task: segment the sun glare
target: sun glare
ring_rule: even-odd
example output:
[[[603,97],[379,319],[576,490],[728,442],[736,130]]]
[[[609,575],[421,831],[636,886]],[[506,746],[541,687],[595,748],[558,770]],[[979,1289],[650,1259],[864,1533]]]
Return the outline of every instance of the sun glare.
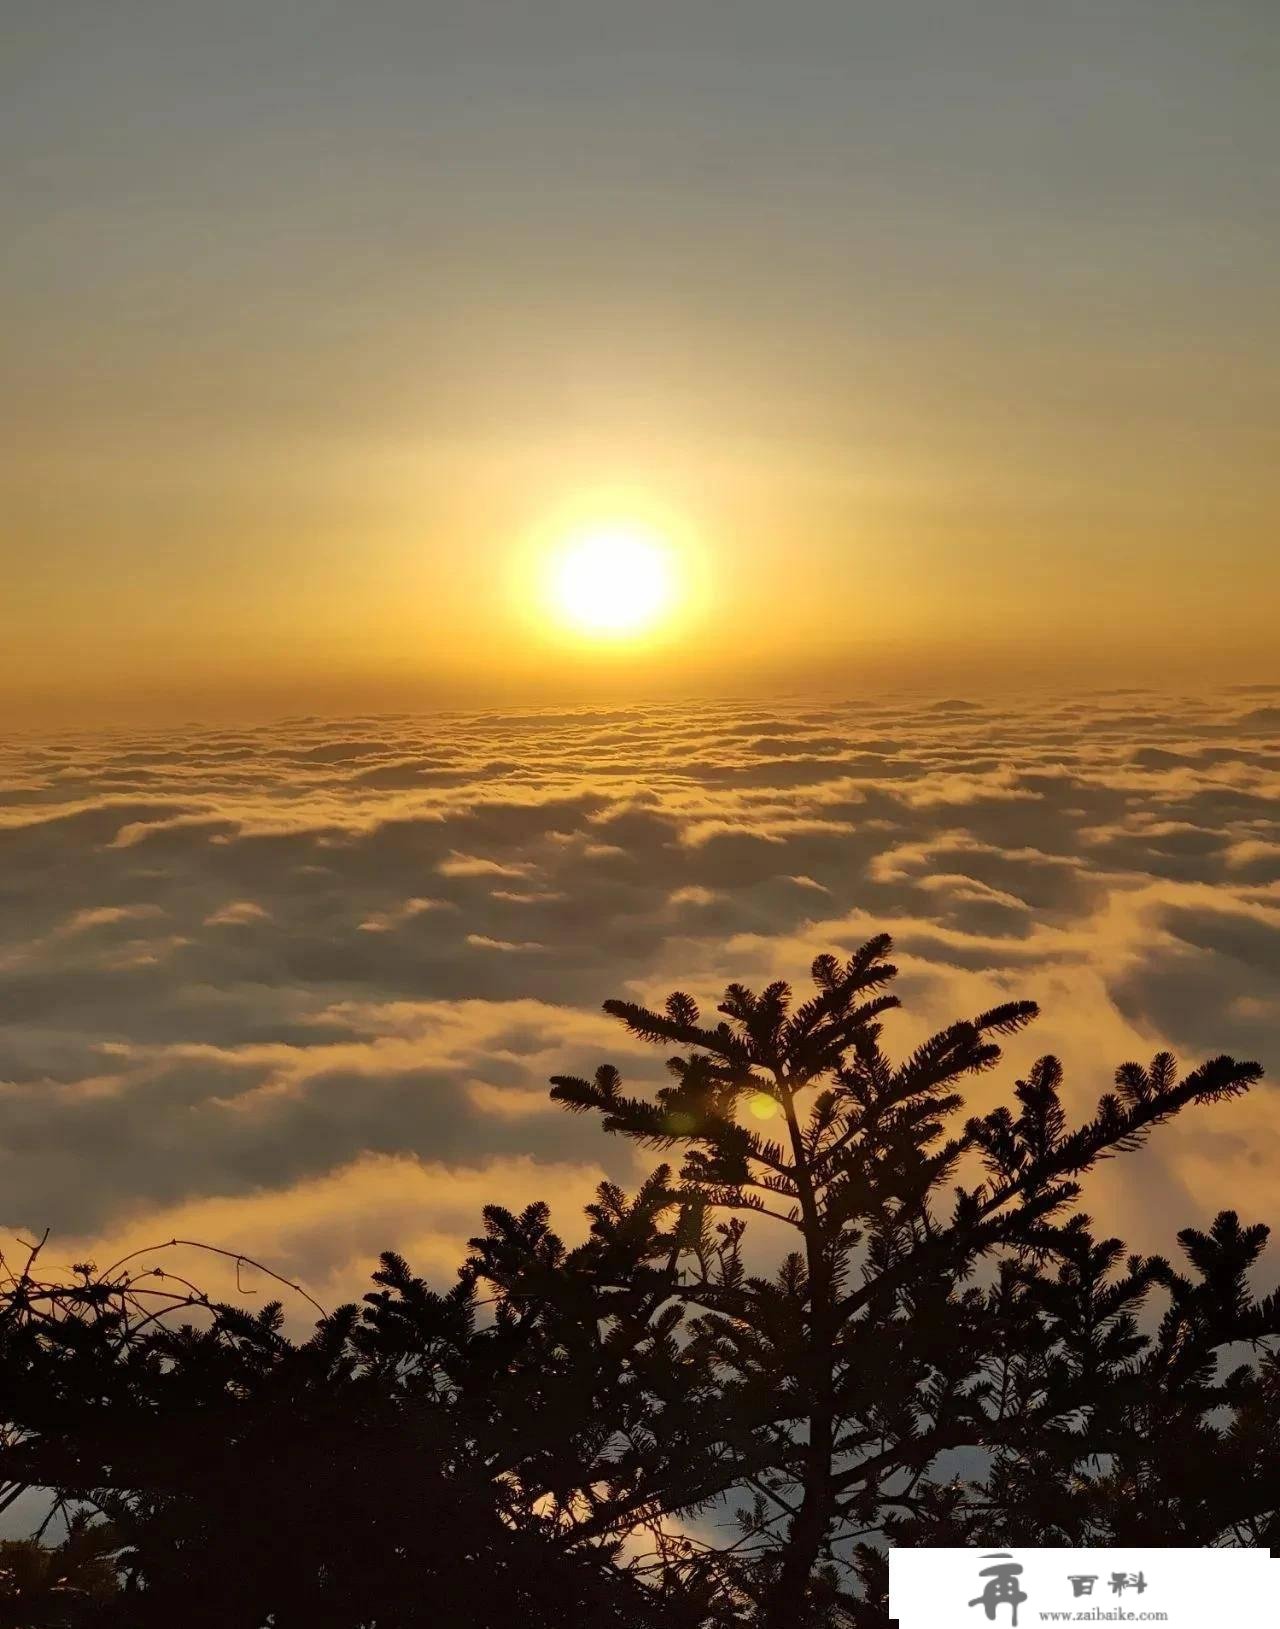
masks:
[[[570,539],[554,566],[554,601],[565,620],[579,629],[596,634],[618,636],[642,631],[655,623],[672,604],[673,586],[669,546],[662,536],[638,525],[618,524],[591,528]]]

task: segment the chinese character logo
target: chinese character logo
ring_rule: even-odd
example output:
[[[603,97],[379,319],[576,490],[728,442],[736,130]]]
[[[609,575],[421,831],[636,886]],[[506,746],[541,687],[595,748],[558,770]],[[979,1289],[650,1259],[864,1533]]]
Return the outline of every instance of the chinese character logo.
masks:
[[[979,1577],[988,1580],[981,1595],[968,1603],[970,1607],[983,1605],[988,1622],[996,1622],[998,1606],[1008,1603],[1012,1608],[1011,1629],[1016,1629],[1018,1621],[1018,1606],[1029,1598],[1017,1582],[1023,1570],[1021,1565],[1013,1561],[1007,1553],[999,1553],[982,1557],[1001,1564],[980,1571]]]

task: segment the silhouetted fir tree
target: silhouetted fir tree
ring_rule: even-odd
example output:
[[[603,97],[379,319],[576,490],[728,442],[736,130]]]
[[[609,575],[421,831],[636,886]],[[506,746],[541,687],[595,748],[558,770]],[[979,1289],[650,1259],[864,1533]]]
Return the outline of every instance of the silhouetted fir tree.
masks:
[[[653,1233],[642,1196],[631,1206],[604,1194],[588,1244],[568,1253],[548,1231],[542,1206],[515,1218],[496,1208],[452,1292],[435,1294],[394,1255],[385,1256],[362,1314],[349,1306],[324,1319],[301,1346],[284,1337],[278,1304],[255,1315],[188,1296],[180,1306],[202,1310],[206,1326],[153,1315],[135,1282],[83,1277],[70,1286],[19,1278],[0,1309],[0,1389],[9,1423],[0,1469],[10,1488],[41,1487],[106,1518],[123,1591],[91,1621],[105,1625],[383,1626],[432,1622],[484,1629],[517,1622],[545,1629],[589,1623],[628,1629],[699,1624],[704,1592],[678,1590],[679,1557],[671,1556],[661,1600],[613,1564],[619,1539],[635,1537],[648,1476],[673,1489],[711,1476],[671,1431],[640,1442],[644,1414],[619,1377],[628,1365],[644,1370],[663,1334],[644,1257],[670,1244]],[[678,1354],[657,1361],[675,1414],[699,1377]],[[515,1281],[484,1325],[476,1322],[482,1272]],[[636,1437],[637,1453],[616,1468],[601,1447],[623,1430]],[[589,1268],[595,1255],[609,1260],[603,1300]],[[624,1333],[627,1309],[613,1304],[618,1291],[631,1296],[637,1317]]]
[[[980,1542],[996,1520],[1004,1542],[1055,1545],[1217,1546],[1225,1543],[1274,1548],[1280,1544],[1280,1363],[1268,1341],[1280,1331],[1280,1294],[1255,1302],[1247,1278],[1269,1236],[1266,1227],[1242,1228],[1235,1212],[1220,1212],[1208,1234],[1186,1229],[1178,1238],[1196,1277],[1176,1272],[1163,1258],[1129,1258],[1119,1272],[1120,1241],[1095,1242],[1081,1226],[1065,1244],[1056,1275],[1010,1274],[1002,1287],[1011,1336],[1002,1360],[1002,1376],[1016,1398],[1016,1417],[1034,1419],[1040,1397],[1075,1390],[1085,1399],[1083,1424],[1062,1423],[997,1450],[986,1482],[968,1489],[948,1523],[955,1542]],[[1153,1332],[1141,1332],[1136,1316],[1153,1291],[1164,1293],[1165,1309]]]
[[[896,1005],[885,937],[845,961],[817,959],[812,997],[796,1006],[782,983],[757,994],[732,984],[712,1025],[679,993],[658,1013],[627,1002],[605,1004],[636,1035],[670,1048],[672,1084],[651,1096],[628,1095],[616,1070],[554,1081],[553,1096],[650,1149],[684,1151],[678,1174],[662,1163],[632,1197],[605,1183],[573,1249],[552,1230],[548,1207],[488,1208],[453,1288],[440,1294],[388,1253],[363,1304],[322,1317],[310,1341],[288,1340],[276,1304],[253,1316],[151,1272],[80,1270],[70,1284],[41,1280],[35,1256],[0,1285],[0,1504],[27,1487],[50,1490],[119,1587],[60,1597],[70,1626],[383,1629],[437,1622],[461,1629],[797,1629],[886,1623],[884,1543],[1277,1543],[1280,1303],[1254,1297],[1248,1281],[1267,1235],[1224,1211],[1207,1233],[1180,1234],[1186,1271],[1095,1237],[1077,1206],[1080,1176],[1189,1104],[1234,1096],[1259,1076],[1257,1066],[1217,1057],[1180,1080],[1169,1057],[1122,1067],[1090,1119],[1068,1125],[1056,1060],[1040,1059],[1015,1086],[1015,1105],[965,1119],[958,1084],[996,1064],[1000,1041],[1032,1020],[1034,1005],[1012,1001],[940,1032],[896,1066],[880,1050],[880,1016]],[[16,1555],[34,1578],[61,1567],[54,1544]],[[795,1240],[771,1273],[779,1229]]]
[[[101,1620],[102,1609],[118,1595],[119,1583],[114,1558],[114,1542],[109,1529],[82,1511],[70,1517],[64,1537],[57,1543],[44,1544],[35,1538],[0,1543],[0,1629],[72,1629]]]
[[[608,1128],[653,1149],[685,1148],[671,1200],[682,1210],[679,1305],[692,1343],[705,1349],[736,1414],[737,1485],[753,1498],[741,1517],[755,1561],[736,1575],[767,1629],[881,1618],[883,1565],[868,1535],[935,1531],[956,1513],[927,1478],[944,1450],[985,1449],[996,1456],[983,1501],[987,1536],[1025,1522],[1028,1493],[1051,1511],[1099,1448],[1078,1433],[1082,1417],[1111,1444],[1112,1480],[1072,1494],[1124,1524],[1125,1477],[1166,1476],[1160,1497],[1178,1503],[1176,1461],[1138,1432],[1176,1418],[1193,1437],[1213,1402],[1274,1404],[1274,1379],[1210,1385],[1211,1342],[1277,1332],[1276,1304],[1257,1307],[1208,1247],[1194,1247],[1219,1279],[1191,1288],[1160,1263],[1132,1263],[1118,1284],[1107,1279],[1121,1247],[1093,1244],[1076,1204],[1080,1177],[1102,1158],[1131,1149],[1186,1104],[1231,1098],[1259,1077],[1258,1065],[1217,1057],[1180,1080],[1167,1054],[1145,1069],[1125,1064],[1089,1121],[1068,1127],[1057,1060],[1043,1057],[1016,1086],[1017,1105],[960,1122],[959,1082],[996,1064],[1000,1038],[1016,1033],[1037,1014],[1032,1002],[1008,1002],[937,1033],[897,1067],[880,1050],[880,1016],[894,1006],[889,938],[880,936],[844,963],[820,956],[811,969],[816,993],[797,1007],[780,981],[759,994],[731,984],[711,1025],[686,993],[673,993],[660,1013],[620,1000],[605,1005],[637,1038],[687,1049],[668,1060],[675,1083],[648,1099],[626,1095],[616,1069],[555,1081],[553,1095],[573,1110],[597,1110]],[[795,1234],[797,1245],[770,1278],[747,1271],[743,1250],[745,1220],[765,1215]],[[1160,1281],[1175,1298],[1158,1343],[1147,1353],[1132,1316],[1147,1289]],[[753,1127],[740,1111],[753,1098],[777,1107],[778,1134]],[[1242,1412],[1240,1455],[1258,1460],[1269,1438]],[[969,1282],[985,1263],[996,1275],[988,1290]],[[861,1574],[862,1600],[849,1587],[849,1572]],[[1238,1249],[1230,1270],[1249,1265]]]

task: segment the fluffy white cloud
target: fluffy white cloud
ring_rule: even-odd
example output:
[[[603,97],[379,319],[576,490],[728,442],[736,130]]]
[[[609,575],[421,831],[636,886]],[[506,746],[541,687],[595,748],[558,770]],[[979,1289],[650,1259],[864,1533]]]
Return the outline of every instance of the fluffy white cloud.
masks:
[[[598,1012],[603,997],[684,988],[712,1001],[729,979],[804,978],[809,959],[887,927],[898,939],[906,1011],[890,1020],[889,1039],[904,1051],[926,1030],[1011,992],[1040,1000],[1045,1018],[974,1102],[993,1100],[1035,1051],[1059,1051],[1082,1110],[1107,1086],[1114,1064],[1168,1044],[1191,1059],[1221,1049],[1273,1062],[1280,960],[1280,710],[1259,694],[1182,699],[1132,693],[993,704],[957,700],[699,706],[283,723],[269,728],[10,742],[0,749],[0,864],[6,908],[0,928],[0,1217],[77,1241],[209,1231],[332,1290],[389,1244],[442,1272],[488,1198],[520,1203],[541,1192],[572,1212],[600,1172],[634,1178],[630,1149],[545,1105],[546,1075],[611,1059],[655,1079],[663,1059],[638,1053]],[[1273,1100],[1265,1085],[1246,1110],[1205,1111],[1099,1184],[1098,1211],[1150,1247],[1239,1194],[1265,1198],[1258,1160],[1275,1143]]]

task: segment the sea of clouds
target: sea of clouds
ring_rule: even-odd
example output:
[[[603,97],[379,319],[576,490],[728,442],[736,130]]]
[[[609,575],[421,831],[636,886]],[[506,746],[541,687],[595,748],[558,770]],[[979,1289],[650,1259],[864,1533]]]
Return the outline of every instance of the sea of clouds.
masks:
[[[970,1097],[980,1109],[1008,1094],[1019,1067],[1044,1050],[1064,1057],[1072,1107],[1086,1112],[1121,1061],[1169,1046],[1189,1063],[1222,1050],[1280,1067],[1280,686],[1192,698],[1136,691],[1008,699],[750,703],[282,721],[276,725],[13,738],[0,751],[0,1222],[11,1237],[52,1230],[45,1260],[55,1265],[186,1237],[259,1256],[328,1303],[356,1294],[379,1248],[398,1247],[427,1275],[447,1279],[486,1202],[549,1198],[567,1231],[602,1175],[633,1183],[646,1157],[547,1102],[546,1076],[615,1061],[635,1080],[660,1078],[663,1058],[631,1044],[598,1009],[608,995],[658,998],[677,986],[712,1004],[728,980],[805,982],[813,955],[893,932],[905,1009],[886,1023],[892,1051],[1009,993],[1038,999],[1044,1016]],[[1109,1164],[1088,1195],[1097,1216],[1141,1248],[1171,1250],[1173,1231],[1235,1204],[1248,1218],[1277,1220],[1280,1120],[1266,1083],[1242,1102],[1188,1112],[1139,1155]],[[264,1296],[272,1287],[246,1270],[240,1288]]]

